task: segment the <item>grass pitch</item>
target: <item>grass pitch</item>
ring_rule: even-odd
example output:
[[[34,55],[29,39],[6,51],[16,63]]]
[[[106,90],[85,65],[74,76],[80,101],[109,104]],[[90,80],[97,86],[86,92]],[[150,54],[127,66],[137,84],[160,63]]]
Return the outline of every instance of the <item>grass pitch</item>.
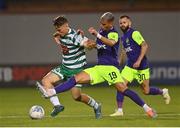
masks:
[[[113,113],[116,106],[115,96],[116,92],[115,88],[109,87],[88,87],[82,88],[83,92],[88,94],[94,98],[98,101],[102,103],[102,108],[103,118],[99,120],[95,120],[93,109],[84,104],[74,101],[71,96],[70,92],[63,93],[59,95],[61,102],[65,107],[65,110],[61,113],[55,118],[49,116],[52,110],[52,106],[49,100],[43,99],[35,88],[0,88],[0,126],[2,127],[6,126],[7,127],[60,127],[135,127],[139,126],[144,127],[176,127],[180,126],[180,99],[179,101],[180,93],[180,86],[160,86],[161,89],[165,87],[169,88],[169,92],[171,96],[171,102],[169,105],[165,105],[163,98],[160,96],[146,96],[141,93],[139,86],[133,87],[129,87],[134,90],[151,106],[157,111],[158,117],[154,119],[149,118],[145,115],[143,110],[129,99],[125,97],[124,108],[124,117],[109,117],[109,114]],[[37,104],[42,105],[45,110],[45,117],[41,120],[33,120],[29,117],[28,112],[31,106]]]

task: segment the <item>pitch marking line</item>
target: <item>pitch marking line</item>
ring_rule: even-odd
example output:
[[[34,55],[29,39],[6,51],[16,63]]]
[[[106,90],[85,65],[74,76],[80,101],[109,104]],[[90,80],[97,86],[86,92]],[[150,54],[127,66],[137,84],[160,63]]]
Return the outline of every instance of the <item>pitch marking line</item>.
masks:
[[[60,115],[56,117],[59,118],[66,118],[71,117],[71,118],[86,117],[94,117],[94,115]],[[5,119],[12,118],[26,118],[30,116],[26,115],[28,116],[18,115],[3,115],[5,116],[0,115],[0,119],[7,118]],[[176,114],[157,114],[161,117],[166,118],[173,118],[170,116],[180,116],[180,112],[178,115],[178,113]],[[134,117],[141,116],[147,116],[144,114],[127,114],[123,117],[130,116]],[[111,117],[108,115],[103,115],[103,117]],[[52,116],[46,116],[45,117],[49,118]]]

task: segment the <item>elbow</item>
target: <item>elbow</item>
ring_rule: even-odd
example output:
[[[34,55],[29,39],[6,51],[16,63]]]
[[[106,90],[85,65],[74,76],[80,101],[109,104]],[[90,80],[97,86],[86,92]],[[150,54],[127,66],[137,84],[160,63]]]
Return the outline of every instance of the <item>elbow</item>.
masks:
[[[111,47],[112,47],[115,45],[113,44],[108,45]]]
[[[149,48],[148,44],[146,44],[146,48],[148,51]]]
[[[109,44],[110,47],[111,45],[111,47],[115,45],[117,43],[113,41],[112,40]]]
[[[145,49],[146,48],[147,51],[149,47],[146,43]]]
[[[147,43],[143,43],[142,48],[147,50],[149,47]]]

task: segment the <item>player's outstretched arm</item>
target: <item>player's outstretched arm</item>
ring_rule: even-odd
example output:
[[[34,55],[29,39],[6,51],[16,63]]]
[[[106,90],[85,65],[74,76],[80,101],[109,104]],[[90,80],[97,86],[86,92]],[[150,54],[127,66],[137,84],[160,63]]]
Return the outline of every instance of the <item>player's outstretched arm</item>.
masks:
[[[88,30],[91,34],[95,36],[99,39],[105,44],[109,46],[112,46],[116,44],[118,42],[112,39],[109,39],[99,34],[96,30],[97,29],[95,29],[92,27],[91,26]]]
[[[77,34],[82,36],[82,38],[83,38],[81,42],[81,46],[85,47],[86,49],[90,50],[94,48],[96,48],[96,42],[93,40],[89,39],[84,35],[84,31],[82,29],[78,29],[77,32]]]
[[[53,35],[53,37],[55,41],[56,44],[60,44],[60,40],[58,39],[60,39],[60,35],[59,32],[55,32]]]
[[[88,49],[90,50],[94,48],[96,48],[96,42],[93,40],[89,39],[86,41],[84,41],[83,46]]]

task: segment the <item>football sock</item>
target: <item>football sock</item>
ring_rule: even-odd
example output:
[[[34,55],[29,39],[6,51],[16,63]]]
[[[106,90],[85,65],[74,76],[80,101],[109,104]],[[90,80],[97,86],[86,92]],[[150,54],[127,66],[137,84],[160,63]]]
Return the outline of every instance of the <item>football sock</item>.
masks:
[[[59,99],[57,95],[56,97],[56,92],[54,88],[50,89],[48,89],[47,92],[50,97],[50,101],[54,106],[61,105]]]
[[[116,97],[118,109],[121,108],[122,111],[123,100],[124,102],[124,96],[121,92],[117,91],[117,93]]]
[[[94,108],[95,109],[99,108],[98,107],[98,104],[93,98],[89,97],[90,99],[88,103],[88,105]]]
[[[51,96],[49,97],[54,96],[56,95],[56,92],[54,88],[50,89],[48,89],[47,92],[48,96]]]
[[[137,95],[138,94],[133,91],[128,89],[126,89],[123,93],[124,95],[128,97],[132,100],[137,104],[142,107],[143,107],[144,103],[145,104],[143,100]]]
[[[147,104],[144,104],[143,107],[144,111],[146,111],[146,112],[151,109]]]
[[[51,102],[54,106],[61,105],[59,100],[58,97],[59,96],[53,96],[49,98],[51,99],[50,100]]]
[[[118,108],[117,111],[119,112],[123,112],[123,109],[122,108]]]
[[[76,81],[74,77],[75,76],[72,77],[65,82],[60,84],[55,87],[55,90],[57,94],[68,90],[75,86],[76,85]]]
[[[150,87],[149,94],[150,95],[162,95],[163,91],[159,88],[155,87]]]

